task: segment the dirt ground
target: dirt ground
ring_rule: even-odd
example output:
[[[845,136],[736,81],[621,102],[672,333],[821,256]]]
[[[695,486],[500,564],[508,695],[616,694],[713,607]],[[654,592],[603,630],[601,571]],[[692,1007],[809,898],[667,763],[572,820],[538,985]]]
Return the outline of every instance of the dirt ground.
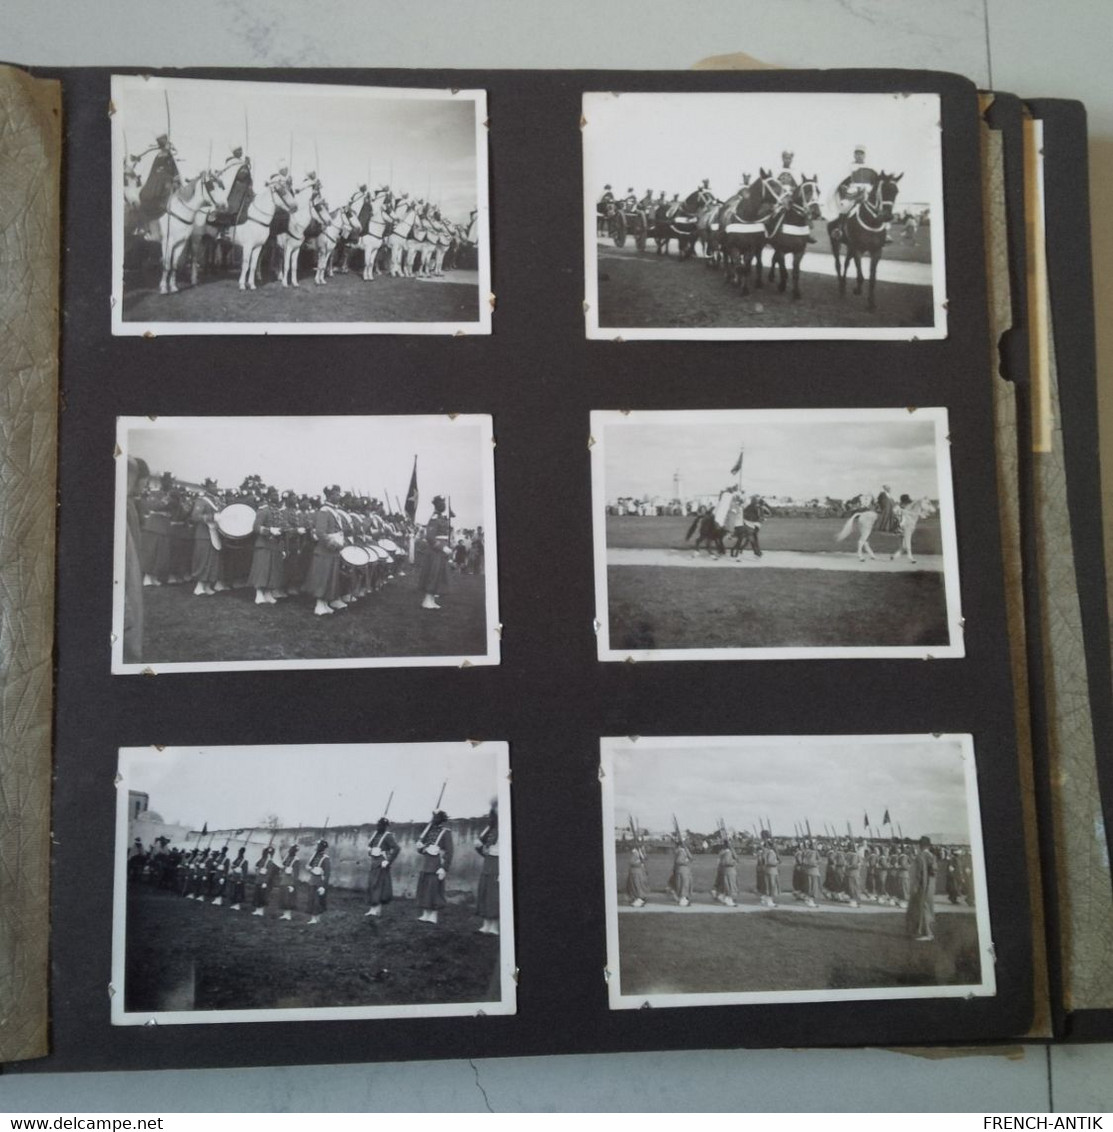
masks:
[[[412,900],[396,899],[378,920],[363,916],[367,906],[361,894],[335,889],[329,893],[329,908],[319,924],[311,925],[300,911],[292,922],[279,921],[273,910],[260,919],[248,907],[236,912],[140,884],[133,884],[128,893],[125,992],[125,1007],[128,1012],[378,1006],[492,1001],[499,998],[499,939],[475,932],[479,924],[470,894],[458,894],[435,926],[418,922],[418,909]]]
[[[723,272],[709,268],[701,261],[672,257],[658,257],[650,247],[640,254],[630,245],[621,250],[601,243],[598,258],[599,326],[622,328],[674,327],[679,328],[720,327],[846,327],[850,328],[934,326],[933,288],[909,283],[878,282],[875,290],[876,310],[869,312],[864,296],[839,295],[836,278],[801,270],[801,300],[791,298],[791,276],[785,294],[769,284],[743,298],[738,288],[726,284]]]
[[[149,663],[429,656],[471,656],[487,654],[485,577],[453,573],[437,611],[423,611],[414,573],[395,578],[376,594],[367,595],[346,610],[322,618],[313,614],[314,599],[304,596],[287,598],[274,605],[255,605],[253,589],[246,587],[207,597],[195,597],[189,584],[143,588],[144,640],[141,662]]]
[[[282,287],[270,274],[255,291],[240,292],[237,275],[229,273],[216,277],[203,277],[196,288],[188,285],[188,274],[179,279],[180,291],[174,295],[159,295],[157,268],[147,267],[127,271],[124,281],[123,321],[145,322],[477,322],[479,317],[479,290],[476,272],[449,273],[443,281],[381,277],[365,282],[360,274],[334,275],[323,287],[314,285],[312,273],[302,275],[299,288]]]

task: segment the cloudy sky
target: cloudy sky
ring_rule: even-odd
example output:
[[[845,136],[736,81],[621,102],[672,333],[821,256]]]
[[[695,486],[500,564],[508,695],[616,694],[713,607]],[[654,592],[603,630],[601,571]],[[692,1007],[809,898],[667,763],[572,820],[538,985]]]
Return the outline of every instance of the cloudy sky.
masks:
[[[170,138],[180,158],[180,171],[188,178],[207,166],[222,167],[234,147],[241,146],[251,158],[257,184],[293,158],[290,170],[297,187],[308,171],[316,169],[331,207],[347,200],[358,184],[390,183],[395,190],[439,202],[445,215],[462,223],[477,205],[476,103],[472,92],[421,92],[321,85],[209,81],[116,76],[112,84],[119,152],[116,167],[122,168],[123,151],[138,155],[167,130],[167,99],[170,107]],[[149,167],[150,156],[140,164],[141,174]]]
[[[845,499],[863,491],[874,495],[887,482],[898,495],[939,497],[936,450],[936,422],[925,415],[910,416],[903,410],[867,418],[848,413],[833,417],[811,412],[761,412],[593,414],[592,435],[602,443],[605,462],[605,498],[674,496],[673,475],[679,471],[684,497],[712,494],[735,483],[730,471],[743,450],[743,487],[747,492],[801,498],[832,496]]]
[[[904,173],[897,202],[928,204],[940,215],[941,193],[940,105],[937,95],[750,93],[604,94],[584,96],[585,194],[594,201],[608,182],[619,195],[632,185],[640,198],[647,187],[686,196],[708,177],[716,195],[725,200],[741,183],[743,173],[757,174],[759,166],[780,170],[782,150],[793,150],[797,174],[817,175],[824,201],[848,172],[856,145],[866,146],[868,162],[874,169]]]
[[[405,501],[415,454],[418,458],[419,522],[431,515],[433,495],[449,496],[460,527],[484,525],[485,510],[493,511],[493,500],[485,500],[484,482],[491,463],[490,418],[433,416],[401,417],[254,417],[122,419],[120,444],[128,455],[144,459],[154,475],[170,470],[177,479],[200,485],[207,476],[216,479],[221,488],[236,487],[250,474],[258,474],[270,485],[314,496],[333,483],[372,497]]]
[[[397,822],[428,820],[443,782],[447,781],[442,806],[451,818],[484,816],[496,791],[507,756],[505,744],[432,744],[283,746],[245,746],[202,748],[128,749],[121,752],[121,789],[149,793],[149,806],[167,822],[197,829],[238,829],[261,825],[268,814],[277,814],[281,825],[313,827],[352,825],[377,821],[393,790],[389,816]]]
[[[792,835],[795,823],[810,821],[813,833],[821,833],[825,821],[844,835],[848,819],[855,835],[861,835],[866,814],[873,826],[880,829],[886,808],[907,837],[945,833],[949,840],[969,840],[963,747],[957,738],[867,737],[746,738],[727,742],[699,739],[621,741],[613,759],[614,823],[625,824],[632,812],[642,826],[658,832],[671,829],[674,812],[682,828],[705,831],[713,829],[721,816],[729,827],[748,829],[768,817],[778,835]]]

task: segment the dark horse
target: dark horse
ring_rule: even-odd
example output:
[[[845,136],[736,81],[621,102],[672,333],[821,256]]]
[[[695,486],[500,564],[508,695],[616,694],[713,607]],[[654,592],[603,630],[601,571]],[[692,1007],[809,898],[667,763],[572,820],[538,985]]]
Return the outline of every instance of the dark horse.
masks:
[[[760,526],[762,521],[772,515],[772,510],[760,496],[754,496],[742,511],[743,522],[730,528],[719,525],[711,512],[696,515],[685,536],[685,541],[690,541],[697,528],[699,533],[694,548],[698,552],[702,544],[706,543],[709,554],[716,548],[720,556],[725,556],[727,552],[724,540],[729,534],[735,541],[729,552],[732,558],[739,557],[746,547],[752,548],[756,557],[763,556],[759,540]]]
[[[787,280],[786,256],[793,256],[792,277],[792,295],[795,300],[802,298],[799,283],[801,261],[810,240],[810,221],[820,219],[818,176],[806,177],[791,191],[779,184],[770,172],[760,170],[763,199],[776,201],[774,211],[766,222],[767,242],[772,246],[774,255],[769,274],[769,281],[773,282],[778,266],[780,270],[778,290],[782,293],[786,290]]]
[[[742,295],[749,295],[749,279],[751,267],[756,259],[755,288],[762,289],[762,253],[767,235],[765,222],[772,208],[764,199],[764,193],[760,185],[750,186],[751,178],[746,174],[743,186],[723,205],[720,217],[720,246],[726,266],[725,280],[730,283],[741,286]]]
[[[683,259],[691,255],[694,247],[697,219],[695,215],[687,211],[679,201],[659,204],[653,214],[650,233],[655,240],[658,255],[668,255],[670,241],[675,238],[678,243],[678,255]]]
[[[898,183],[904,174],[888,174],[882,171],[878,175],[877,182],[862,201],[845,215],[829,223],[828,230],[839,286],[840,295],[844,295],[850,259],[853,258],[857,273],[857,282],[854,293],[860,296],[863,287],[862,254],[867,253],[870,259],[870,272],[868,294],[868,310],[875,310],[874,294],[878,265],[886,240],[886,225],[893,220],[893,208],[898,192]],[[840,262],[840,246],[846,246],[846,253]]]

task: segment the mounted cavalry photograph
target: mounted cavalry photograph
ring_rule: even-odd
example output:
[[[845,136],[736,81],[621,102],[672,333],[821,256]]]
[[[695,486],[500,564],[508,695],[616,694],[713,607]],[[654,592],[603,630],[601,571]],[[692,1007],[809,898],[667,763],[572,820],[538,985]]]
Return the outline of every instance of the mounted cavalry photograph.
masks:
[[[714,736],[602,738],[600,770],[610,1005],[612,1009],[763,1003],[991,996],[997,993],[973,741],[965,734],[869,734],[814,736]]]
[[[486,92],[203,80],[117,75],[112,77],[113,334],[491,333]]]
[[[585,313],[588,338],[720,340],[801,339],[941,339],[947,335],[940,98],[934,93],[738,93],[586,93],[583,98]]]
[[[112,1023],[127,1025],[513,1014],[515,999],[509,756],[506,743],[440,743],[129,748],[119,751],[113,896]]]
[[[117,418],[112,671],[126,674],[312,668],[451,666],[500,663],[492,419],[484,415],[460,416]]]
[[[937,658],[964,656],[956,537],[946,409],[734,410],[591,413],[593,516],[598,657],[606,661],[779,659],[868,657]]]

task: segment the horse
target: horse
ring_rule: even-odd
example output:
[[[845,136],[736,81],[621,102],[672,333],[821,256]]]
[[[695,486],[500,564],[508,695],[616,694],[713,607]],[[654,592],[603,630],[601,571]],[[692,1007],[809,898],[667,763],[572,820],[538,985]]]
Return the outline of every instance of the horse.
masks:
[[[878,180],[862,200],[844,216],[830,222],[827,226],[841,295],[845,295],[846,281],[850,259],[853,258],[857,273],[857,282],[854,293],[860,296],[863,287],[862,254],[867,253],[870,259],[870,271],[867,306],[872,312],[875,308],[875,285],[878,266],[886,241],[886,227],[893,217],[893,208],[898,192],[898,184],[904,174],[888,174],[882,171],[878,173]],[[840,261],[839,248],[845,244],[846,256]]]
[[[262,250],[271,234],[271,224],[279,210],[294,214],[298,206],[285,182],[279,181],[266,185],[263,191],[256,195],[249,205],[243,222],[232,226],[231,233],[233,242],[241,248],[242,259],[238,286],[240,290],[256,289],[256,275]]]
[[[440,216],[439,212],[434,212],[432,224],[432,247],[431,274],[438,277],[444,277],[444,263],[448,252],[454,241],[454,238],[450,224]]]
[[[207,207],[218,207],[220,203],[213,192],[214,185],[223,188],[221,180],[209,171],[203,171],[194,178],[187,181],[171,195],[166,211],[158,219],[159,242],[161,251],[161,276],[159,290],[160,294],[177,293],[176,271],[182,251],[193,232],[194,224],[198,212]]]
[[[707,267],[717,267],[720,244],[721,216],[723,203],[716,200],[701,207],[696,214],[695,236],[693,243],[699,257],[704,259]]]
[[[654,213],[650,232],[655,241],[658,255],[669,255],[669,243],[675,238],[678,243],[678,254],[682,259],[691,256],[695,241],[696,216],[688,211],[677,201],[659,204]]]
[[[398,208],[395,213],[387,241],[391,258],[389,273],[391,277],[410,275],[409,252],[410,239],[415,225],[417,208],[409,199],[396,201]]]
[[[720,228],[720,244],[726,269],[726,282],[741,286],[741,295],[748,295],[751,266],[756,259],[755,288],[762,289],[762,254],[766,239],[766,219],[769,214],[769,206],[762,191],[757,187],[750,187],[748,176],[742,188],[723,205]]]
[[[341,206],[328,213],[328,220],[317,237],[315,246],[317,254],[314,281],[315,285],[324,285],[327,281],[327,277],[333,274],[333,255],[341,241],[354,231],[358,224],[350,215],[347,206]]]
[[[372,192],[364,192],[358,218],[362,234],[358,242],[364,256],[363,281],[371,281],[374,277],[377,257],[389,234],[390,225],[385,209],[388,191],[385,187]]]
[[[935,513],[937,508],[929,497],[923,497],[914,503],[895,507],[899,524],[897,532],[902,541],[890,559],[895,561],[902,553],[906,554],[910,562],[916,562],[911,550],[912,535],[919,521]],[[876,557],[869,543],[870,536],[878,519],[878,512],[871,510],[853,512],[836,537],[836,541],[844,541],[851,533],[856,523],[858,527],[858,545],[857,550],[859,561],[864,561],[867,554],[872,559]]]
[[[702,544],[706,543],[709,554],[717,548],[719,557],[727,554],[724,542],[727,531],[725,527],[718,525],[712,513],[702,513],[695,516],[685,536],[685,542],[690,541],[694,533],[699,532],[696,540],[694,549],[698,554]]]
[[[762,200],[775,202],[774,209],[766,222],[767,232],[766,238],[774,252],[768,279],[773,282],[778,266],[780,270],[779,292],[784,293],[787,285],[786,255],[793,256],[792,279],[792,293],[794,301],[802,298],[799,283],[801,262],[810,238],[809,221],[820,219],[818,176],[805,177],[790,191],[775,180],[771,172],[761,170]]]

